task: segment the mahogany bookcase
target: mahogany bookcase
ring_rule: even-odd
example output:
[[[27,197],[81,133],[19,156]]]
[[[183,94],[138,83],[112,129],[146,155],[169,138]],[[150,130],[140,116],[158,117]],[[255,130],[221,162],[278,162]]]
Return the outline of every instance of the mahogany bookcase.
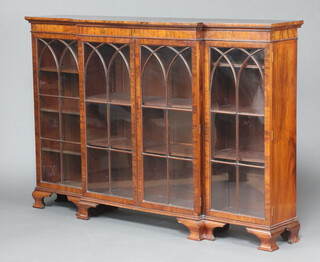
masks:
[[[119,207],[177,217],[190,231],[189,240],[214,239],[213,230],[218,227],[228,229],[229,224],[241,225],[261,240],[259,249],[269,251],[277,250],[276,239],[280,235],[290,243],[299,241],[298,233],[300,226],[296,216],[296,104],[297,30],[304,21],[273,21],[107,17],[75,17],[55,16],[51,17],[25,17],[31,23],[33,58],[37,174],[37,186],[33,194],[36,208],[44,208],[43,199],[54,193],[78,206],[77,218],[88,219],[91,211],[111,207]]]

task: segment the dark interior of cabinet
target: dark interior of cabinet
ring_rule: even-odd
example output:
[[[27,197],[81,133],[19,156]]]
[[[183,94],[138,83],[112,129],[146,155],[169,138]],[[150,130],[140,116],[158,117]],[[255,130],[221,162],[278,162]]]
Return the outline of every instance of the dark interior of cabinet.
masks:
[[[42,181],[61,184],[74,187],[81,187],[81,164],[80,141],[80,128],[79,95],[77,55],[77,41],[50,39],[38,39],[39,77],[38,81],[39,85],[40,103],[40,132],[42,140],[42,148],[41,152],[42,166]]]
[[[119,103],[130,104],[130,59],[129,46],[125,44],[95,43],[84,43],[85,51],[85,74],[86,94],[86,98],[91,101],[107,101],[118,104]]]
[[[88,191],[95,192],[115,196],[127,198],[133,198],[132,185],[132,158],[131,153],[125,152],[110,151],[105,149],[87,148],[88,178]]]
[[[183,207],[188,208],[193,208],[193,161],[182,159],[172,159],[164,157],[152,156],[145,155],[143,158],[144,173],[144,200],[150,202]]]

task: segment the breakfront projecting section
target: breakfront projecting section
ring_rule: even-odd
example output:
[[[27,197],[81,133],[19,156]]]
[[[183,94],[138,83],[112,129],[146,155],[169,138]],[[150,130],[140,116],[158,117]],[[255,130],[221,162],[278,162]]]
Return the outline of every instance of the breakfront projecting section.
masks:
[[[296,95],[297,31],[303,21],[268,21],[196,19],[88,17],[57,17],[27,17],[31,24],[32,33],[37,167],[37,186],[33,193],[36,208],[44,208],[43,199],[55,193],[60,201],[71,201],[78,207],[77,218],[88,219],[90,215],[119,207],[175,217],[189,229],[191,240],[214,240],[214,229],[228,230],[230,224],[245,226],[248,232],[256,235],[261,241],[259,249],[269,251],[277,249],[276,240],[280,235],[290,243],[298,242],[300,225],[296,216]]]
[[[264,218],[265,195],[264,153],[264,49],[232,48],[226,48],[210,47],[210,111],[210,117],[211,141],[210,146],[211,150],[210,161],[211,176],[210,181],[210,209],[218,211],[247,215],[255,217]]]

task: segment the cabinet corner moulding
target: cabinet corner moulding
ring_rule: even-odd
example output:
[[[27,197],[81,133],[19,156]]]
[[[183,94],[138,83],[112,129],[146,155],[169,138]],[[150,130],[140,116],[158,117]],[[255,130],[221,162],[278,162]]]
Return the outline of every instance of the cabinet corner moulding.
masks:
[[[37,175],[37,186],[33,194],[36,209],[45,207],[44,198],[57,193],[57,201],[71,201],[78,207],[77,218],[86,220],[102,212],[114,210],[118,207],[176,217],[178,222],[190,229],[190,240],[215,240],[215,232],[229,229],[229,225],[242,225],[260,241],[259,250],[271,251],[277,250],[276,240],[279,235],[292,244],[298,242],[300,225],[296,216],[296,149],[296,117],[297,31],[304,21],[242,20],[114,17],[69,16],[51,16],[47,17],[25,17],[31,24],[34,83]]]

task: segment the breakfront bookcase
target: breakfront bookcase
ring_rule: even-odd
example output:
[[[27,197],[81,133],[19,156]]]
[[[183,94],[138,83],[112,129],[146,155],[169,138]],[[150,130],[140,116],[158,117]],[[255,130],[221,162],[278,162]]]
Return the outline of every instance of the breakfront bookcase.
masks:
[[[31,24],[33,57],[37,174],[37,186],[33,194],[36,208],[44,208],[43,199],[55,192],[60,200],[70,200],[78,206],[77,218],[88,219],[91,212],[114,207],[119,207],[177,217],[190,231],[189,240],[214,240],[214,228],[228,229],[229,224],[241,225],[261,240],[259,249],[269,251],[277,249],[276,240],[280,235],[290,243],[299,241],[298,233],[300,226],[296,216],[296,79],[297,57],[297,31],[303,21],[271,21],[235,20],[103,17],[55,17],[25,17]]]

